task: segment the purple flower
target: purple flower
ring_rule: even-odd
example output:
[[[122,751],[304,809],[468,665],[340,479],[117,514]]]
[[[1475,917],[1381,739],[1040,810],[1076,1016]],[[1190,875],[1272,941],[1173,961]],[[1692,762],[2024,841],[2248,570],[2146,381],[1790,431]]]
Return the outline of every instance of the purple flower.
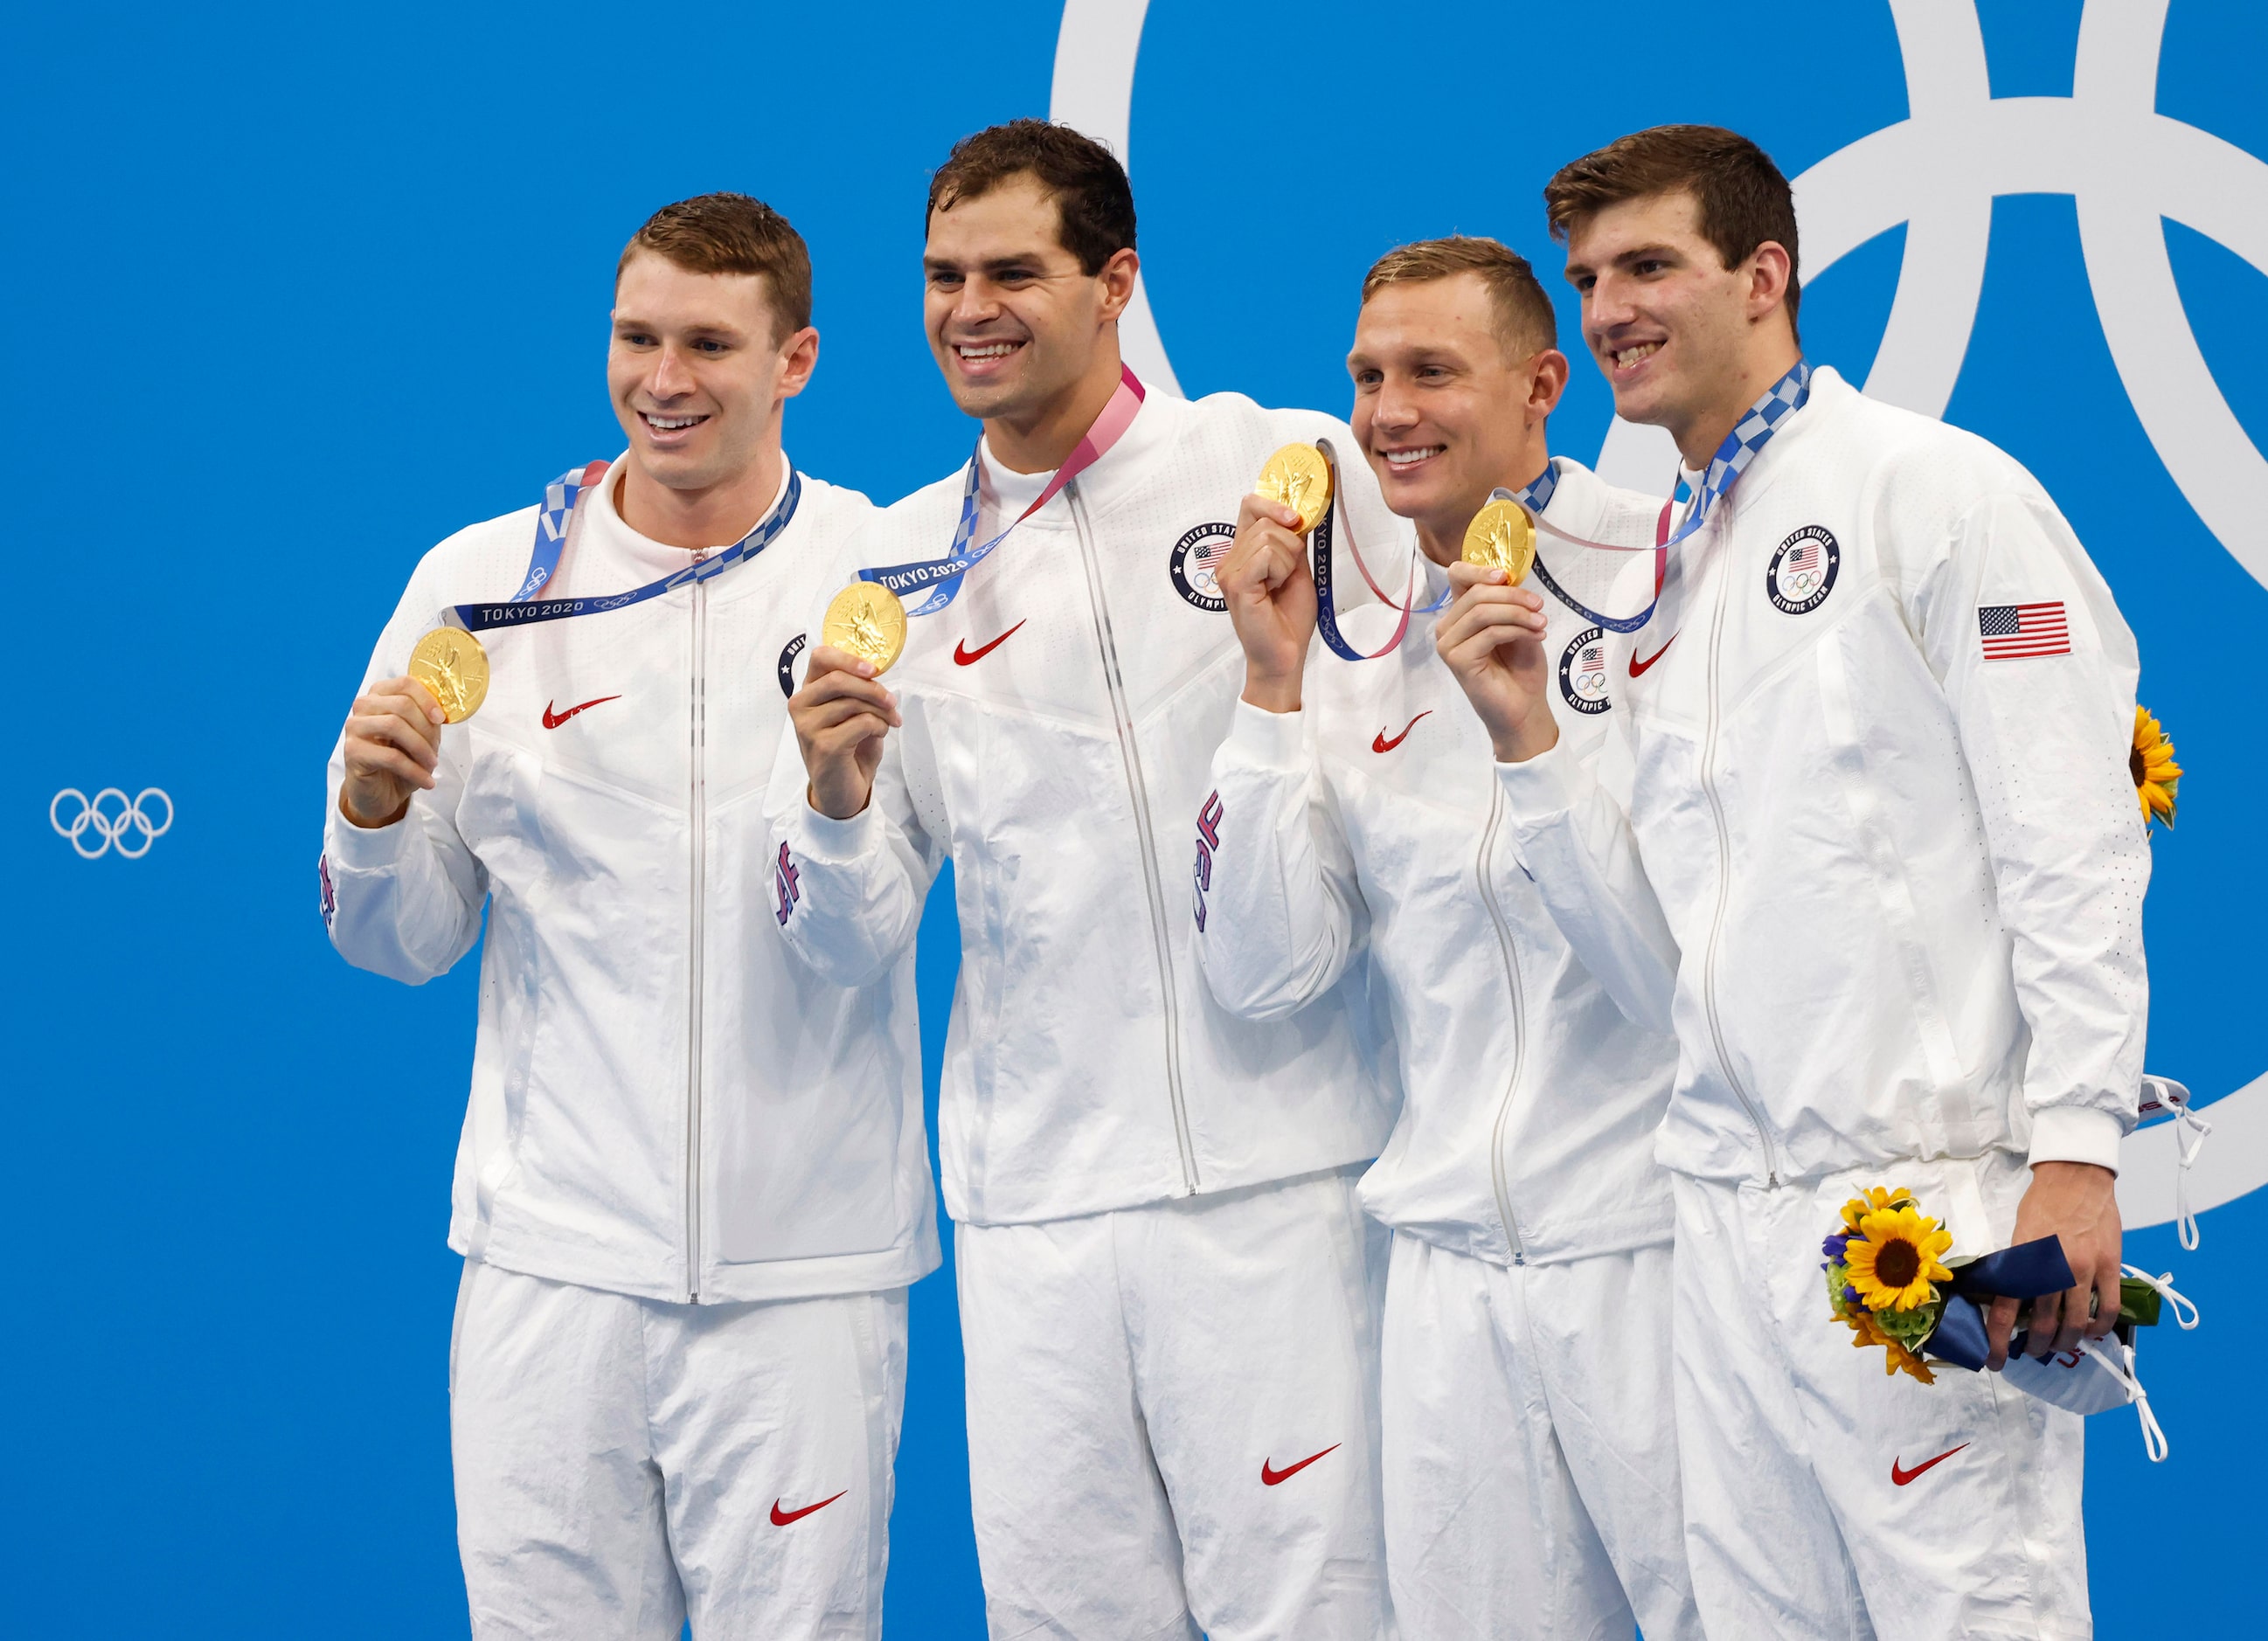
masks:
[[[1845,1290],[1845,1302],[1853,1305],[1861,1304],[1861,1296],[1857,1289],[1852,1286],[1846,1286]]]
[[[1845,1232],[1829,1236],[1822,1243],[1822,1251],[1830,1262],[1842,1262],[1852,1233]]]

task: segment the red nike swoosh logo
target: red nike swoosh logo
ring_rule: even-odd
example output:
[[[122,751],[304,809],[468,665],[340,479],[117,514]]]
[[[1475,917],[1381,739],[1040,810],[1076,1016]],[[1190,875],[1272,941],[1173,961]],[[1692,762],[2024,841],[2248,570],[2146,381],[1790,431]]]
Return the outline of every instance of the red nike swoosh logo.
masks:
[[[847,1493],[846,1490],[830,1498],[792,1512],[783,1512],[779,1500],[776,1499],[770,1512],[770,1520],[775,1527],[785,1527],[835,1502]]]
[[[1904,1468],[1895,1457],[1890,1473],[1894,1485],[1902,1487],[1908,1484],[1932,1468],[1962,1450],[1970,1444],[1963,1443],[1910,1469]]]
[[[1019,630],[1025,622],[1021,621],[998,637],[972,651],[966,649],[965,642],[957,642],[953,659],[958,666],[969,666],[981,659]]]
[[[1430,709],[1414,717],[1400,733],[1389,740],[1385,737],[1382,728],[1374,738],[1372,749],[1376,754],[1384,754],[1391,751],[1400,745],[1414,727],[1415,723],[1430,714]]]
[[[622,698],[619,695],[593,699],[571,708],[564,712],[555,712],[549,701],[542,715],[542,725],[548,730],[556,729],[578,714],[593,706]]]
[[[1280,1483],[1336,1449],[1338,1443],[1280,1470],[1274,1469],[1270,1461],[1264,1459],[1261,1476],[1263,1485],[1272,1487]]]
[[[1635,678],[1641,675],[1659,660],[1675,641],[1676,634],[1673,634],[1653,654],[1642,662],[1638,660],[1633,650],[1629,660],[1629,673],[1631,677]]]

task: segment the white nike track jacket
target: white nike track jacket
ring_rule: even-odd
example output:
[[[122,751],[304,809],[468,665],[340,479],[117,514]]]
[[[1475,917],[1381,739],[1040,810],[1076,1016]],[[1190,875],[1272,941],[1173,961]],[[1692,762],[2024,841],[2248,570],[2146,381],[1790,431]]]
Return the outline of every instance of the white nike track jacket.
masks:
[[[1191,826],[1241,683],[1242,658],[1212,575],[1263,461],[1284,443],[1331,436],[1343,456],[1355,449],[1345,426],[1319,413],[1265,409],[1234,394],[1189,401],[1150,393],[1122,439],[978,565],[945,611],[912,620],[905,653],[887,677],[904,723],[888,736],[872,803],[847,822],[813,811],[794,736],[783,739],[771,798],[786,940],[819,972],[843,984],[865,985],[910,950],[929,881],[952,859],[963,953],[944,1068],[939,1140],[946,1203],[956,1219],[996,1225],[1051,1220],[1289,1178],[1373,1158],[1392,1123],[1393,1100],[1374,1076],[1374,1028],[1360,983],[1339,986],[1292,1019],[1264,1024],[1237,1019],[1211,998],[1192,949]],[[958,471],[881,512],[855,543],[859,563],[876,566],[943,556],[954,539],[964,481]],[[1388,543],[1399,529],[1359,460],[1342,472],[1361,541]],[[986,504],[984,536],[1000,528],[998,500]]]
[[[1352,664],[1313,646],[1300,712],[1275,714],[1240,703],[1201,815],[1197,875],[1209,906],[1198,945],[1214,994],[1236,1014],[1262,1019],[1292,1014],[1367,962],[1391,1012],[1405,1102],[1391,1139],[1359,1188],[1366,1210],[1395,1230],[1497,1264],[1549,1263],[1668,1240],[1673,1220],[1668,1180],[1653,1156],[1676,1062],[1675,1044],[1659,1029],[1636,1026],[1574,955],[1514,851],[1488,733],[1432,644],[1433,616],[1418,615],[1392,655]],[[1571,747],[1594,745],[1613,712],[1600,630],[1548,597],[1557,721]],[[1657,509],[1566,466],[1548,514],[1572,534],[1617,538],[1649,528]],[[1374,651],[1392,631],[1393,612],[1373,606],[1347,618],[1356,647]],[[1446,572],[1422,559],[1426,604],[1447,590]]]
[[[1571,742],[1500,772],[1525,863],[1586,966],[1676,1031],[1682,1058],[1659,1152],[1666,1165],[1701,1178],[1767,1182],[1904,1159],[2008,1152],[2117,1166],[2119,1139],[2135,1122],[2148,998],[2140,914],[2151,860],[2127,767],[2139,665],[2135,644],[2103,581],[2048,496],[2017,463],[1977,437],[1861,396],[1830,369],[1816,371],[1808,405],[1789,416],[1701,531],[1673,551],[1662,600],[1645,628],[1609,645],[1616,707],[1596,748]],[[1637,554],[1616,609],[1643,608],[1652,555]]]
[[[450,969],[486,931],[470,1099],[457,1161],[449,1241],[459,1252],[526,1274],[664,1301],[744,1301],[882,1290],[906,1285],[938,1265],[910,954],[841,987],[792,960],[776,934],[769,837],[762,811],[806,608],[843,578],[846,542],[873,511],[864,497],[806,476],[793,522],[752,562],[625,609],[487,634],[493,683],[475,716],[444,730],[436,791],[417,793],[401,822],[364,830],[338,813],[342,751],[332,756],[321,894],[333,945],[355,965],[415,985]],[[374,651],[367,679],[400,675],[415,642],[446,605],[509,598],[527,569],[535,508],[463,529],[424,556]],[[693,556],[634,534],[615,510],[611,476],[587,495],[556,588],[564,595],[625,592],[685,567]],[[456,1075],[388,1049],[385,1070],[406,1093]]]

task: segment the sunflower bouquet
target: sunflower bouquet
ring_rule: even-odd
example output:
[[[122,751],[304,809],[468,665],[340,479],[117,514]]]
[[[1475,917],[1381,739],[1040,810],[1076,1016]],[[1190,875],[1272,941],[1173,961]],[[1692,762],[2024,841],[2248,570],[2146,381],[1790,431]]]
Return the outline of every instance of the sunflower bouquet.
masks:
[[[1953,1274],[1940,1261],[1951,1248],[1952,1234],[1922,1215],[1910,1193],[1877,1187],[1845,1204],[1839,1226],[1822,1244],[1829,1298],[1835,1319],[1852,1329],[1854,1349],[1880,1346],[1886,1351],[1886,1374],[1904,1372],[1927,1385],[1935,1380],[1921,1352],[1942,1319],[1945,1301],[1937,1284],[1952,1283]]]
[[[1911,1192],[1875,1187],[1844,1204],[1839,1225],[1822,1242],[1822,1267],[1833,1319],[1852,1330],[1854,1349],[1883,1348],[1886,1374],[1905,1373],[1925,1384],[1935,1383],[1931,1358],[1969,1370],[1984,1367],[1986,1350],[1984,1308],[1997,1296],[2028,1300],[2066,1291],[2075,1282],[2058,1238],[2046,1237],[1971,1260],[1948,1262],[1954,1238],[1937,1220],[1925,1216]],[[2161,1286],[2129,1277],[2122,1280],[2118,1337],[2131,1344],[2132,1327],[2156,1323],[2161,1313]],[[2019,1330],[2029,1322],[2029,1304],[2019,1310]],[[2023,1349],[2021,1335],[2011,1344],[2012,1358]]]
[[[2179,780],[2184,771],[2174,762],[2175,748],[2158,718],[2138,703],[2129,763],[2130,773],[2135,784],[2145,828],[2161,823],[2170,829],[2175,821]]]

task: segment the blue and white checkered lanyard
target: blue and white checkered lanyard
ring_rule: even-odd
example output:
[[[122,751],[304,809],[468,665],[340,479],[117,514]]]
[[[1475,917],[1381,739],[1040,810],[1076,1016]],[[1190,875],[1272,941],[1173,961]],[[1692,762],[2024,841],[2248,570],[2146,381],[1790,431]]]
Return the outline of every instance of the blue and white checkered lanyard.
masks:
[[[778,504],[740,541],[649,584],[622,593],[531,602],[532,596],[555,578],[581,501],[604,480],[609,464],[597,461],[565,473],[548,485],[539,514],[529,568],[519,589],[503,603],[455,605],[444,609],[439,619],[446,625],[471,632],[519,626],[624,608],[689,584],[709,580],[757,556],[784,532],[797,511],[800,497],[800,475],[789,465],[785,491]]]
[[[1812,370],[1807,360],[1800,359],[1749,408],[1713,455],[1695,499],[1684,519],[1660,546],[1642,549],[1576,537],[1546,522],[1542,514],[1557,487],[1557,470],[1548,464],[1542,477],[1518,492],[1498,488],[1491,498],[1513,500],[1530,512],[1539,530],[1579,546],[1609,551],[1653,550],[1662,556],[1656,563],[1666,563],[1666,553],[1705,524],[1715,506],[1749,467],[1782,423],[1808,401]],[[1615,617],[1590,609],[1572,597],[1550,573],[1539,548],[1532,568],[1542,585],[1578,615],[1610,631],[1632,634],[1645,626],[1658,605],[1663,577],[1657,572],[1654,599],[1635,617]]]

